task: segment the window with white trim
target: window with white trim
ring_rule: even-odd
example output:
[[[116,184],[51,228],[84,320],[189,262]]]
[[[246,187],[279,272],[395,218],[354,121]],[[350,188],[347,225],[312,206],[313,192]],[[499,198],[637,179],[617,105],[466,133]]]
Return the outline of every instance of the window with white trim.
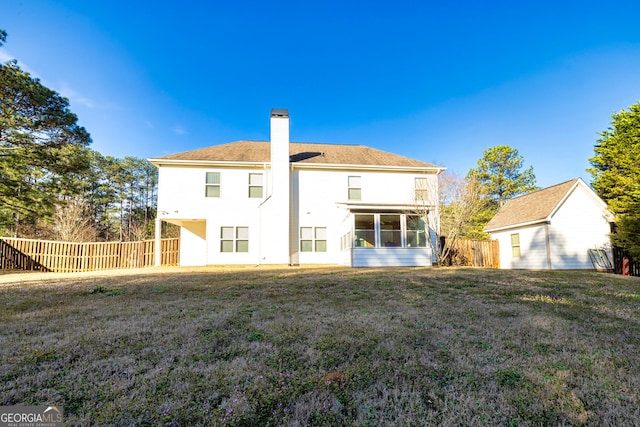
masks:
[[[516,234],[511,234],[512,257],[517,258],[521,257],[521,255],[520,238],[519,233],[514,233]]]
[[[426,234],[426,224],[423,218],[419,216],[415,215],[406,215],[406,243],[407,247],[427,247]]]
[[[361,176],[348,176],[348,200],[361,200],[362,195],[361,182]]]
[[[374,214],[356,214],[354,217],[354,247],[375,247],[376,245],[375,239],[376,235],[375,222],[375,218]]]
[[[205,197],[220,197],[220,172],[206,172],[205,191]]]
[[[300,252],[327,252],[327,236],[326,227],[300,227]]]
[[[395,214],[382,214],[379,216],[380,232],[380,246],[385,247],[402,247],[402,241],[401,215]]]
[[[221,227],[220,242],[220,252],[248,252],[249,240],[249,227],[242,227],[224,226]]]
[[[353,215],[354,220],[353,235],[353,247],[358,248],[382,248],[387,247],[420,248],[424,248],[428,247],[428,243],[429,233],[424,219],[417,215],[413,215],[394,213],[357,213]]]
[[[429,199],[428,182],[428,178],[415,178],[415,202],[419,203],[421,202],[423,203],[428,201]]]
[[[249,198],[263,198],[263,173],[249,173]]]

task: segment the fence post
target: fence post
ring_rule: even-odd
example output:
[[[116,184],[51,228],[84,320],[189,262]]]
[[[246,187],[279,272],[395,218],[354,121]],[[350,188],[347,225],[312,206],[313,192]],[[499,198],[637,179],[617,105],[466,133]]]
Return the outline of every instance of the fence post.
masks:
[[[622,260],[622,274],[625,276],[630,276],[630,267],[629,258],[626,256],[624,256]]]

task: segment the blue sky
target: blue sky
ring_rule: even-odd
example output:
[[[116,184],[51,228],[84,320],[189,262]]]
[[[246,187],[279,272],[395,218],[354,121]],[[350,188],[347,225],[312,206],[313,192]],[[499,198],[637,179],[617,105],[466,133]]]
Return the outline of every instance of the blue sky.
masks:
[[[0,49],[0,60],[16,58],[23,67],[69,99],[73,110],[93,137],[92,147],[106,155],[147,158],[244,139],[268,140],[270,108],[289,108],[292,141],[365,145],[444,166],[457,174],[467,174],[488,147],[506,144],[518,149],[527,167],[532,164],[540,187],[579,177],[591,182],[586,168],[599,132],[609,127],[612,114],[640,100],[640,1],[529,1],[439,2],[429,1],[363,2],[335,1],[164,1],[3,0],[0,10],[0,26],[9,33],[6,45]]]

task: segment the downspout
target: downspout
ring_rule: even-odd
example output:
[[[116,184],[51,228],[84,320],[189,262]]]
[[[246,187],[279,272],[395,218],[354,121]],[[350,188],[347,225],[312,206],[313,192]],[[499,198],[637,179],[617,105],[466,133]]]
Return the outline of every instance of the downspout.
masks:
[[[552,269],[551,254],[550,244],[549,221],[545,222],[545,235],[546,247],[547,265],[547,269],[550,270]]]

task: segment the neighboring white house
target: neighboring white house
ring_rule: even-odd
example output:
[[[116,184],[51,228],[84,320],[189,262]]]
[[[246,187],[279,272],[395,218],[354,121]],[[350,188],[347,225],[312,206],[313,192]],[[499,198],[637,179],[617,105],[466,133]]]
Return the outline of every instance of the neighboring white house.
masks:
[[[241,141],[150,159],[159,168],[158,207],[156,241],[158,245],[161,220],[181,226],[180,265],[246,264],[336,264],[354,266],[409,266],[432,265],[433,256],[431,246],[425,239],[431,235],[417,212],[424,212],[424,208],[416,209],[415,200],[427,200],[431,218],[427,223],[437,224],[438,175],[444,168],[364,146],[300,143],[289,143],[289,115],[287,110],[275,109],[271,112],[271,142]]]
[[[512,269],[592,269],[600,263],[598,257],[605,256],[612,261],[610,237],[613,215],[607,208],[606,204],[598,196],[582,179],[578,178],[509,200],[483,229],[494,239],[499,240],[501,268]]]

